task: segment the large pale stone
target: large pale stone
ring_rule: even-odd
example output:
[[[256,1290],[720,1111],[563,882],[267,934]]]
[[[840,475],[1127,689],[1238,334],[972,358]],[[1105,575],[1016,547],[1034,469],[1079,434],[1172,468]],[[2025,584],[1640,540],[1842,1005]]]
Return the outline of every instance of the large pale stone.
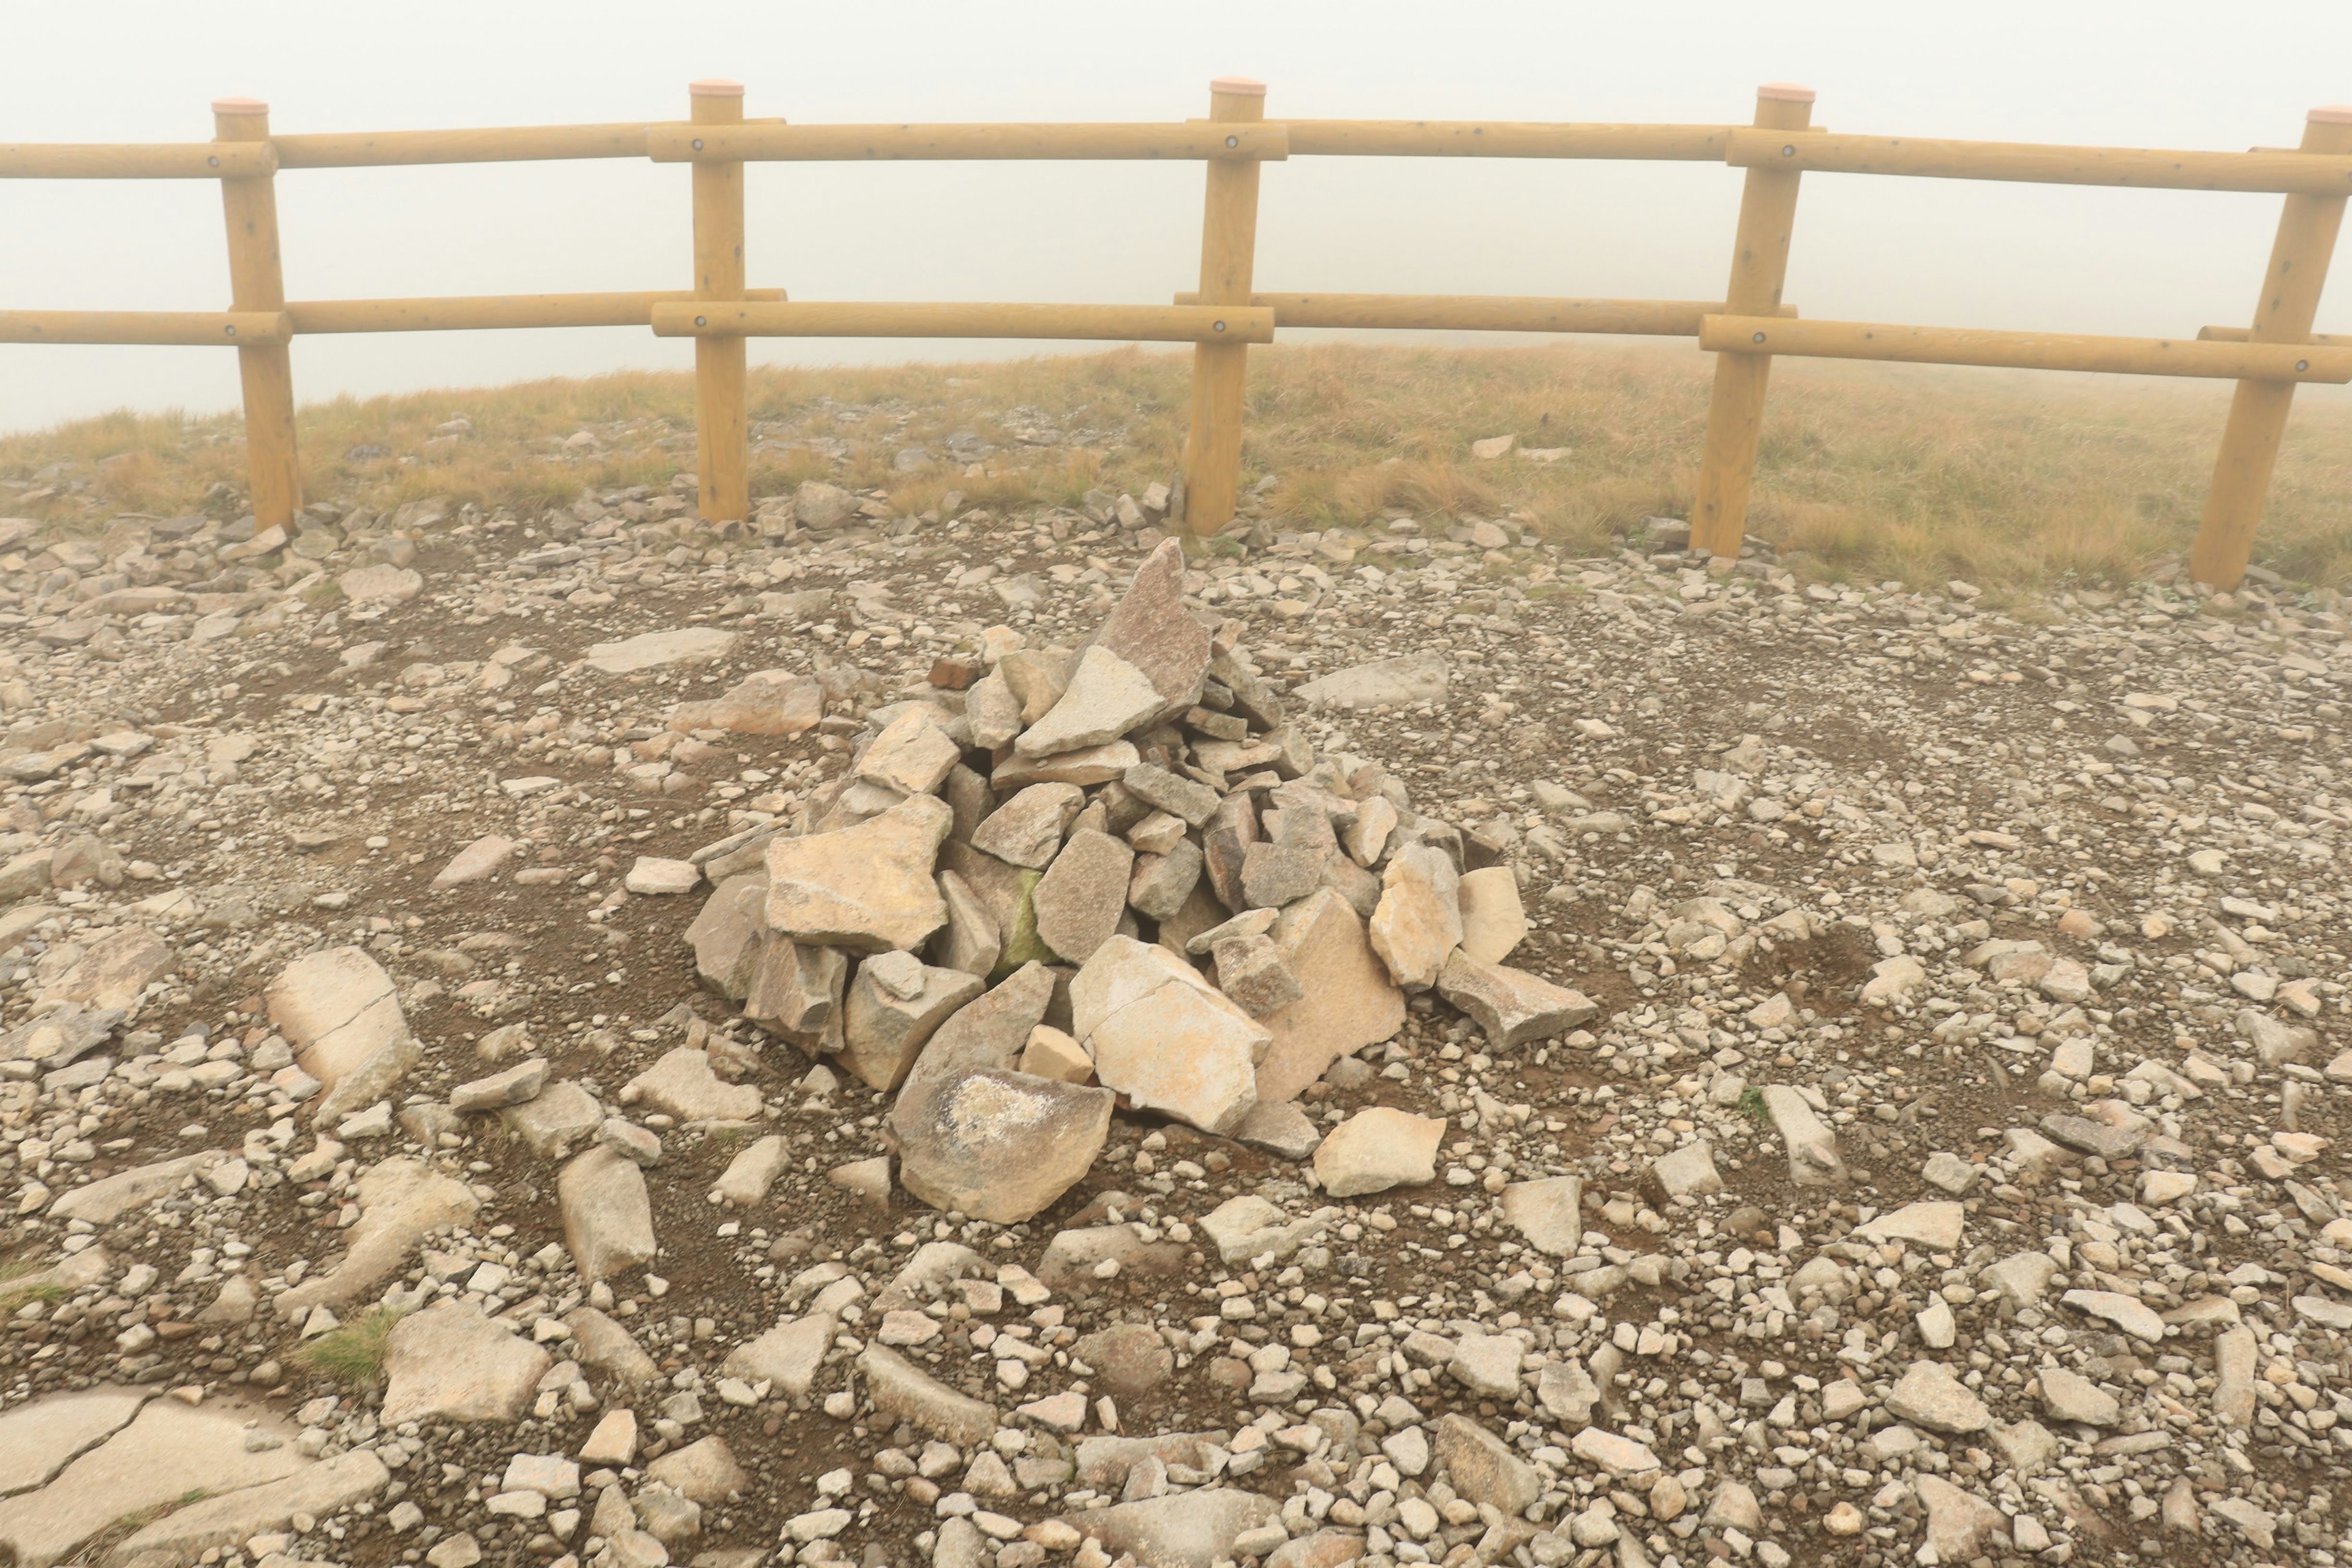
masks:
[[[2071,1289],[2061,1297],[2063,1304],[2107,1321],[2124,1332],[2150,1345],[2159,1344],[2163,1338],[2165,1326],[2160,1317],[2137,1298],[2113,1291]]]
[[[935,936],[929,951],[936,963],[985,978],[995,970],[1003,952],[1003,931],[990,909],[957,871],[942,868],[938,875],[938,885],[947,919],[945,924]]]
[[[310,1465],[292,1445],[293,1428],[270,1409],[217,1397],[194,1407],[170,1398],[150,1401],[130,1424],[99,1447],[71,1460],[47,1487],[0,1500],[0,1552],[19,1568],[50,1568],[99,1533],[123,1520],[172,1508],[195,1494],[231,1492],[279,1480]],[[276,1439],[276,1446],[247,1447],[247,1423],[265,1440]]]
[[[1380,1192],[1401,1185],[1420,1184],[1435,1179],[1434,1159],[1447,1123],[1387,1107],[1374,1107],[1357,1112],[1327,1135],[1315,1154],[1314,1170],[1326,1194],[1337,1198]]]
[[[2009,1534],[2010,1518],[1993,1504],[1935,1475],[1922,1473],[1915,1482],[1919,1500],[1927,1514],[1927,1545],[1934,1549],[1938,1563],[1958,1564],[1971,1562],[1987,1555],[1987,1541]]]
[[[1096,950],[1071,981],[1072,1034],[1083,1044],[1107,1018],[1167,985],[1177,984],[1205,992],[1214,989],[1187,960],[1164,947],[1115,935]]]
[[[647,633],[616,642],[593,644],[585,660],[591,668],[608,674],[629,674],[656,668],[711,662],[725,657],[740,639],[740,634],[710,627],[692,627],[677,630]]]
[[[1560,1035],[1597,1016],[1598,1005],[1580,992],[1559,986],[1522,970],[1478,962],[1459,946],[1446,954],[1435,986],[1440,994],[1485,1028],[1491,1046],[1499,1050]]]
[[[1696,1196],[1722,1191],[1722,1182],[1713,1162],[1711,1146],[1704,1141],[1696,1141],[1660,1156],[1652,1163],[1649,1173],[1664,1197]]]
[[[724,1206],[751,1207],[763,1201],[773,1184],[791,1161],[790,1144],[782,1135],[769,1135],[753,1141],[736,1154],[712,1188],[710,1195]]]
[[[741,1378],[748,1383],[770,1382],[777,1392],[793,1399],[807,1394],[837,1331],[837,1321],[830,1312],[817,1312],[784,1321],[731,1352],[721,1365],[721,1374]]]
[[[824,834],[773,840],[767,850],[769,889],[765,922],[772,930],[812,943],[834,943],[865,952],[918,948],[947,918],[933,877],[935,858],[952,824],[952,809],[934,795],[915,795],[866,823]]]
[[[1145,673],[1097,643],[1081,656],[1068,685],[1053,708],[1024,731],[1013,745],[1017,755],[1033,760],[1109,744],[1152,719],[1164,707],[1164,700]]]
[[[1522,1234],[1538,1250],[1553,1257],[1570,1257],[1580,1251],[1584,1226],[1581,1209],[1582,1182],[1580,1176],[1570,1175],[1514,1183],[1504,1187],[1502,1206],[1505,1219]]]
[[[75,1458],[128,1425],[154,1391],[104,1385],[81,1391],[55,1394],[0,1412],[0,1498],[44,1485]]]
[[[949,1389],[895,1352],[879,1345],[869,1344],[858,1356],[857,1368],[877,1409],[948,1442],[970,1447],[986,1442],[995,1432],[998,1414],[992,1406]]]
[[[1072,784],[1038,784],[1021,790],[998,807],[971,835],[971,847],[1010,864],[1042,870],[1050,865],[1060,851],[1065,833],[1085,803],[1085,791]]]
[[[339,1266],[305,1279],[275,1299],[279,1312],[291,1322],[320,1305],[340,1306],[373,1298],[385,1281],[402,1273],[415,1245],[436,1230],[464,1225],[475,1215],[479,1203],[469,1184],[436,1172],[418,1159],[396,1155],[381,1162],[360,1175],[352,1191],[361,1210],[359,1218],[344,1232],[345,1253]]]
[[[1497,864],[1464,873],[1460,879],[1459,895],[1464,931],[1461,949],[1471,958],[1484,964],[1499,964],[1527,936],[1529,927],[1524,910],[1516,876],[1509,867]]]
[[[2091,1380],[2062,1367],[2047,1366],[2036,1370],[2045,1412],[2054,1419],[2111,1427],[2121,1418],[2120,1400]]]
[[[1279,1515],[1278,1504],[1272,1498],[1234,1488],[1208,1487],[1076,1512],[1066,1521],[1113,1558],[1129,1553],[1140,1568],[1208,1568],[1237,1559],[1235,1542],[1244,1532],[1268,1524]]]
[[[1115,1096],[1106,1089],[1089,1088],[988,1068],[940,1079],[914,1076],[891,1111],[888,1125],[898,1144],[900,1182],[917,1199],[995,1224],[1017,1224],[1033,1217],[1087,1173],[1105,1142]]]
[[[856,777],[911,796],[934,792],[960,760],[961,750],[940,728],[928,705],[914,702],[877,735],[857,763]]]
[[[630,1080],[623,1089],[624,1103],[646,1103],[685,1122],[741,1121],[758,1117],[762,1100],[756,1086],[726,1084],[712,1070],[708,1052],[681,1046],[664,1054],[654,1065]]]
[[[71,967],[41,993],[40,1005],[46,1007],[77,1003],[96,1009],[135,1009],[148,985],[172,967],[172,953],[161,938],[142,926],[119,927],[95,942]]]
[[[820,1050],[836,1047],[843,1035],[842,1005],[849,962],[840,949],[797,942],[787,937],[770,935],[756,942],[743,999],[744,1016],[755,1024],[804,1046]]]
[[[820,681],[782,670],[757,671],[717,699],[677,704],[669,712],[668,728],[680,733],[698,729],[717,729],[742,734],[797,737],[814,726],[823,719],[824,689]]]
[[[1188,838],[1177,840],[1166,853],[1138,854],[1129,879],[1127,896],[1129,905],[1139,913],[1162,924],[1178,916],[1199,884],[1205,858],[1200,847]]]
[[[382,1492],[391,1481],[391,1471],[374,1451],[356,1448],[305,1468],[283,1479],[204,1499],[144,1526],[115,1548],[109,1561],[127,1566],[154,1552],[182,1563],[196,1561],[205,1553],[238,1545],[261,1533],[286,1529],[298,1515],[327,1519]]]
[[[593,1283],[651,1261],[656,1252],[649,1199],[642,1169],[626,1157],[601,1144],[572,1159],[558,1179],[557,1191],[566,1244],[583,1282]]]
[[[341,1079],[405,1037],[408,1030],[392,978],[374,960],[358,947],[345,946],[312,953],[286,967],[265,993],[270,1020],[296,1048],[300,1066],[330,1093]]]
[[[230,1158],[224,1151],[208,1150],[127,1170],[68,1191],[55,1199],[49,1209],[49,1217],[61,1223],[78,1219],[100,1226],[180,1189],[183,1184]]]
[[[719,884],[686,931],[686,939],[695,952],[697,975],[707,987],[731,1001],[741,1002],[745,997],[760,952],[766,885],[764,871],[730,877]]]
[[[1255,1065],[1271,1037],[1262,1025],[1220,994],[1175,984],[1162,988],[1102,1019],[1084,1040],[1100,1081],[1141,1109],[1166,1112],[1205,1131],[1223,1134],[1234,1129],[1255,1100]]]
[[[1438,1422],[1433,1447],[1436,1458],[1444,1466],[1454,1491],[1474,1504],[1495,1507],[1507,1516],[1517,1517],[1536,1502],[1542,1493],[1543,1482],[1535,1468],[1521,1459],[1503,1440],[1476,1423],[1458,1415],[1447,1415]],[[1517,1385],[1516,1375],[1503,1395],[1508,1397]]]
[[[992,768],[988,783],[1001,795],[1040,783],[1063,783],[1089,787],[1116,781],[1141,760],[1133,742],[1120,740],[1034,759],[1010,752]]]
[[[440,889],[480,880],[490,876],[511,858],[517,846],[513,839],[499,835],[488,835],[477,839],[461,850],[434,878],[432,887]]]
[[[983,991],[982,977],[955,969],[930,967],[903,953],[888,953],[867,960],[849,984],[845,997],[844,1064],[867,1085],[883,1093],[896,1091],[938,1026]],[[914,971],[914,995],[895,994],[876,978],[876,971],[894,960]]]
[[[1211,659],[1211,632],[1186,610],[1182,601],[1184,565],[1181,543],[1171,538],[1159,545],[1139,568],[1129,587],[1096,634],[1092,644],[1115,654],[1141,673],[1162,700],[1157,716],[1166,718],[1197,702]]]
[[[1433,651],[1370,662],[1339,670],[1297,687],[1295,695],[1307,703],[1354,709],[1444,700],[1448,684],[1448,666],[1443,655]]]
[[[1992,1423],[1990,1412],[1977,1394],[1961,1384],[1943,1363],[1930,1361],[1915,1362],[1886,1396],[1886,1408],[1900,1419],[1945,1434],[1966,1435],[1984,1431]]]
[[[1037,884],[1033,894],[1037,936],[1055,954],[1081,964],[1115,933],[1125,909],[1135,852],[1125,842],[1102,832],[1082,827],[1072,835]]]
[[[1818,1117],[1798,1089],[1783,1085],[1764,1086],[1760,1092],[1766,1110],[1788,1151],[1791,1183],[1799,1186],[1812,1187],[1844,1184],[1847,1173],[1833,1132]]]
[[[409,1420],[515,1421],[529,1409],[539,1380],[553,1363],[546,1350],[486,1317],[478,1305],[446,1299],[424,1310],[399,1320],[386,1341],[384,1361],[386,1385],[380,1419],[392,1426]]]
[[[1405,997],[1368,940],[1364,922],[1340,896],[1325,889],[1282,911],[1271,931],[1303,994],[1300,1000],[1263,1020],[1272,1039],[1256,1070],[1256,1094],[1261,1100],[1290,1100],[1344,1056],[1394,1037],[1405,1019]]]
[[[1940,1252],[1958,1251],[1966,1219],[1965,1205],[1958,1201],[1916,1202],[1877,1217],[1857,1227],[1855,1234],[1868,1240],[1908,1242]]]
[[[1054,997],[1055,973],[1042,963],[1031,963],[1021,967],[987,993],[956,1011],[934,1033],[920,1053],[900,1092],[901,1104],[916,1093],[919,1085],[947,1080],[981,1068],[1010,1069],[1017,1063],[1034,1030],[1042,1023]]]
[[[1457,870],[1444,851],[1429,845],[1411,845],[1395,853],[1383,878],[1381,899],[1369,927],[1370,942],[1398,984],[1408,990],[1426,990],[1436,984],[1448,954],[1460,943],[1462,933]]]
[[[551,1083],[533,1100],[504,1110],[499,1115],[504,1127],[541,1159],[562,1159],[575,1144],[593,1134],[604,1119],[604,1110],[594,1096],[576,1081],[565,1079]]]

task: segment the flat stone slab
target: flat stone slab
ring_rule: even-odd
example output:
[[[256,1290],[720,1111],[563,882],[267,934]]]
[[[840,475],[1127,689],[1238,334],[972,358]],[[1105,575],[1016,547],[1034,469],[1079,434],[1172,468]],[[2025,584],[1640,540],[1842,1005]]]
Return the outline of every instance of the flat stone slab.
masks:
[[[311,1465],[292,1445],[297,1432],[269,1409],[218,1398],[194,1407],[166,1398],[150,1402],[128,1426],[97,1448],[74,1460],[48,1486],[0,1501],[0,1544],[14,1552],[16,1568],[50,1568],[91,1538],[124,1518],[174,1505],[191,1493],[223,1494],[280,1479]],[[247,1447],[246,1424],[257,1421],[264,1436],[276,1437],[281,1446],[253,1450]]]
[[[709,627],[692,627],[677,630],[647,633],[616,642],[592,644],[586,661],[590,667],[606,674],[626,674],[678,665],[707,663],[725,657],[740,641],[740,634]]]
[[[404,1270],[413,1248],[426,1234],[472,1219],[479,1203],[469,1185],[432,1170],[422,1162],[405,1155],[388,1158],[359,1175],[353,1194],[361,1207],[361,1217],[347,1230],[344,1259],[331,1271],[305,1280],[277,1298],[278,1310],[290,1321],[320,1305],[339,1305],[373,1297],[383,1282]]]
[[[384,1490],[392,1473],[373,1450],[348,1451],[278,1480],[203,1500],[145,1526],[115,1549],[110,1561],[126,1565],[150,1552],[168,1552],[182,1562],[193,1561],[207,1551],[240,1544],[254,1535],[286,1528],[298,1514],[323,1519]]]
[[[1207,1488],[1071,1514],[1066,1521],[1114,1557],[1129,1552],[1143,1568],[1207,1568],[1235,1558],[1234,1542],[1243,1532],[1268,1524],[1278,1517],[1279,1507],[1272,1498],[1235,1489]]]
[[[1354,666],[1302,684],[1293,695],[1312,705],[1355,709],[1444,700],[1448,689],[1449,667],[1443,654],[1424,652]]]
[[[16,1406],[0,1415],[0,1498],[46,1485],[74,1458],[126,1426],[152,1394],[153,1390],[101,1387],[58,1394]]]
[[[987,1441],[995,1432],[999,1415],[993,1406],[948,1388],[889,1349],[870,1343],[858,1357],[857,1368],[877,1407],[948,1442],[969,1447]]]
[[[182,1184],[230,1158],[225,1151],[209,1150],[128,1170],[66,1192],[53,1202],[48,1212],[52,1220],[81,1219],[100,1226],[178,1190]]]
[[[412,1420],[511,1421],[520,1418],[536,1394],[536,1383],[553,1363],[550,1352],[487,1318],[478,1306],[446,1300],[396,1322],[387,1341],[384,1362],[387,1383],[380,1418],[387,1426]]]
[[[1374,1193],[1402,1185],[1421,1184],[1435,1179],[1435,1155],[1447,1123],[1387,1107],[1374,1107],[1357,1112],[1327,1135],[1316,1152],[1313,1168],[1327,1194],[1335,1198]]]

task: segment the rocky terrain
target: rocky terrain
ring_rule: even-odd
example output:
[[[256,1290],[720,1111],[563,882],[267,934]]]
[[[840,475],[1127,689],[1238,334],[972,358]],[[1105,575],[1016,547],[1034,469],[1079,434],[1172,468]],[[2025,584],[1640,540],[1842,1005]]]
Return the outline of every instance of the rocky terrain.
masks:
[[[2179,1561],[2331,1563],[2351,1547],[2352,1232],[2336,1127],[2347,1093],[2347,618],[2333,596],[2144,588],[1991,613],[1967,583],[1933,595],[1801,582],[1762,552],[1713,573],[1661,519],[1643,552],[1567,559],[1505,516],[1297,532],[1266,486],[1236,529],[1189,559],[1160,536],[1166,493],[922,517],[814,481],[727,530],[688,523],[687,478],[533,515],[314,504],[293,536],[233,515],[0,523],[0,1545],[20,1568],[60,1563],[803,1564],[957,1568],[1644,1564]]]

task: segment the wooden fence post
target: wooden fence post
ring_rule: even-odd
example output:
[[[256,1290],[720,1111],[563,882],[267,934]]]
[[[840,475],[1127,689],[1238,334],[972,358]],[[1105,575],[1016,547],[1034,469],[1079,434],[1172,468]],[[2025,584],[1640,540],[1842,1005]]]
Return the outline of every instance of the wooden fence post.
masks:
[[[746,339],[742,335],[700,336],[695,339],[698,512],[705,522],[740,521],[750,516]],[[698,161],[692,164],[693,234],[697,300],[742,300],[745,288],[743,163]],[[697,124],[731,124],[742,121],[744,88],[738,82],[707,79],[689,84],[691,121]]]
[[[283,342],[238,345],[251,502],[257,525],[292,527],[301,499],[289,344]],[[264,175],[222,179],[222,184],[234,310],[276,312],[284,310],[285,297],[273,177]],[[267,142],[269,137],[268,104],[251,98],[225,98],[213,101],[216,142]]]
[[[2224,590],[2236,587],[2244,574],[2294,392],[2292,381],[2240,381],[2236,386],[2189,564],[2193,580]],[[2307,343],[2347,204],[2346,195],[2287,195],[2248,341],[2254,343]],[[2352,153],[2352,105],[2311,110],[2299,150],[2316,153]]]
[[[1720,353],[1717,359],[1692,521],[1690,548],[1736,560],[1741,548],[1771,362],[1769,353]],[[1761,166],[1748,170],[1738,224],[1735,255],[1726,295],[1727,315],[1775,316],[1780,304],[1800,178],[1798,172]],[[1773,82],[1759,88],[1753,124],[1761,130],[1799,131],[1807,128],[1816,93],[1807,87]]]
[[[1201,342],[1195,348],[1188,437],[1184,452],[1185,525],[1194,537],[1213,534],[1234,517],[1238,490],[1247,349],[1244,343]],[[1255,159],[1207,161],[1199,300],[1203,305],[1247,305],[1251,300],[1261,164]],[[1211,121],[1257,122],[1264,119],[1265,85],[1247,78],[1219,78],[1211,82]]]

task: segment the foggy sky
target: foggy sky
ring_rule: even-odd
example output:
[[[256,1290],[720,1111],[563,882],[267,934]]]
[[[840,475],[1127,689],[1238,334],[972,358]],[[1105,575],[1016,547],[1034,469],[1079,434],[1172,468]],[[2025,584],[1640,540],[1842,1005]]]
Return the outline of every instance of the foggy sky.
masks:
[[[1205,113],[1209,77],[1235,72],[1268,80],[1267,116],[1745,122],[1759,81],[1794,79],[1819,89],[1815,123],[1858,132],[2226,150],[2294,144],[2307,107],[2352,100],[2352,6],[2328,0],[2224,8],[2205,0],[1969,0],[1969,4],[1433,4],[1202,0],[1183,5],[865,0],[856,5],[524,3],[118,0],[102,6],[12,5],[0,142],[207,140],[214,96],[263,97],[281,132],[685,118],[687,80],[721,75],[747,82],[746,114],[810,121],[1178,119]],[[1806,175],[1786,296],[1813,318],[2170,336],[2250,319],[2281,197]],[[1257,266],[1260,289],[1720,298],[1741,175],[1717,164],[1303,158],[1265,169]],[[748,174],[750,281],[808,300],[1023,300],[1160,302],[1196,283],[1202,184],[1199,163],[752,165]],[[689,287],[687,167],[617,162],[282,172],[278,182],[289,297],[307,299]],[[207,182],[0,182],[0,309],[222,310],[229,300],[218,190]],[[691,347],[633,329],[303,338],[292,351],[299,398],[691,364]],[[234,356],[215,349],[0,346],[0,431],[123,406],[213,411],[236,403]],[[752,340],[753,363],[869,362],[1036,353],[1033,344]],[[2318,330],[2352,331],[2352,283],[2341,263]]]

